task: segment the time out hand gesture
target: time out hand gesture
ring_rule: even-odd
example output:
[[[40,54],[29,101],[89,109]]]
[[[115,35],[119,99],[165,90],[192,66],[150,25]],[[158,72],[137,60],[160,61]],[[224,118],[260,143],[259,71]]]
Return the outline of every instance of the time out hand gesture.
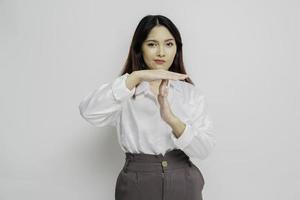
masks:
[[[161,69],[156,69],[158,70],[144,70],[136,71],[138,77],[140,81],[145,81],[162,80],[159,87],[159,93],[157,97],[158,101],[160,105],[160,112],[162,119],[168,123],[170,123],[175,117],[170,107],[170,105],[167,98],[168,96],[168,89],[170,88],[165,87],[168,85],[169,79],[174,80],[183,80],[188,77],[188,75],[169,71]]]

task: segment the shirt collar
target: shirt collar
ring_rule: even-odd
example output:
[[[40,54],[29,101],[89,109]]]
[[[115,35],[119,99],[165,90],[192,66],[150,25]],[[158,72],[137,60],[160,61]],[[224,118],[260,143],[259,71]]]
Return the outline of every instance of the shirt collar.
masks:
[[[139,95],[141,93],[149,91],[150,88],[149,87],[150,85],[148,81],[142,81],[136,88],[135,95]],[[170,87],[178,91],[181,91],[181,89],[180,85],[179,80],[170,80],[169,78],[168,85],[169,89]]]

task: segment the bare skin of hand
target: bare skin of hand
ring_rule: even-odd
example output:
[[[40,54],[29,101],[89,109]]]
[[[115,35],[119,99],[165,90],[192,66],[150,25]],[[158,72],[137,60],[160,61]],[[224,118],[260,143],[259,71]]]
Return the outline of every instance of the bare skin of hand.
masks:
[[[176,138],[180,137],[182,134],[186,126],[187,125],[174,115],[172,111],[169,103],[167,98],[168,96],[168,89],[170,88],[165,87],[168,85],[168,81],[170,80],[164,79],[163,79],[159,87],[159,93],[157,97],[160,105],[160,112],[162,119],[170,125],[172,129],[172,132]]]
[[[183,80],[188,77],[188,75],[174,72],[169,71],[161,69],[158,69],[154,70],[143,70],[135,71],[136,77],[138,77],[139,81],[148,81],[148,82],[165,79],[178,80]]]
[[[173,119],[175,118],[175,117],[170,107],[170,105],[167,98],[168,96],[168,90],[167,86],[169,81],[168,79],[163,79],[159,87],[159,93],[157,97],[158,101],[160,105],[160,112],[161,116],[164,121],[169,122]]]

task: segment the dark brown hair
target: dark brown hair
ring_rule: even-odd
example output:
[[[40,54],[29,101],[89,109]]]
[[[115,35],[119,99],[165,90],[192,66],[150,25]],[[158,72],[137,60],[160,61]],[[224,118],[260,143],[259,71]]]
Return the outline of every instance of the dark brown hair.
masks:
[[[180,34],[177,28],[170,19],[164,16],[160,15],[148,15],[143,17],[139,23],[134,33],[130,47],[128,56],[126,62],[122,71],[120,75],[127,73],[131,73],[134,71],[148,69],[148,68],[144,61],[141,48],[144,41],[147,37],[149,33],[155,26],[162,25],[168,29],[175,39],[176,44],[177,48],[177,51],[172,64],[168,70],[179,73],[186,74],[186,72],[183,61],[182,46],[182,42]],[[194,85],[194,84],[188,76],[184,81]]]

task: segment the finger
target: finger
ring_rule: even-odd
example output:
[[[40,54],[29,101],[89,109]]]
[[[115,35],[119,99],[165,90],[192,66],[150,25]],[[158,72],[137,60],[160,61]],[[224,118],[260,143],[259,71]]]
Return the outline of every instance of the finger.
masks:
[[[167,89],[168,84],[167,86],[168,82],[168,79],[163,79],[161,82],[160,86],[159,87],[159,92],[162,96],[166,96],[167,95],[168,87]]]
[[[160,82],[159,89],[162,91],[166,86],[166,80],[168,79],[162,79],[161,84]]]
[[[156,71],[160,72],[158,73],[161,78],[161,79],[165,79],[178,80],[178,79],[182,80],[187,78],[188,76],[187,74],[183,74],[181,73],[175,72],[164,70],[159,69]]]
[[[168,88],[168,85],[169,81],[170,80],[166,79],[166,88]]]
[[[171,77],[171,79],[184,79],[188,77],[188,75],[187,74],[183,74],[174,72],[170,72],[169,74]]]

